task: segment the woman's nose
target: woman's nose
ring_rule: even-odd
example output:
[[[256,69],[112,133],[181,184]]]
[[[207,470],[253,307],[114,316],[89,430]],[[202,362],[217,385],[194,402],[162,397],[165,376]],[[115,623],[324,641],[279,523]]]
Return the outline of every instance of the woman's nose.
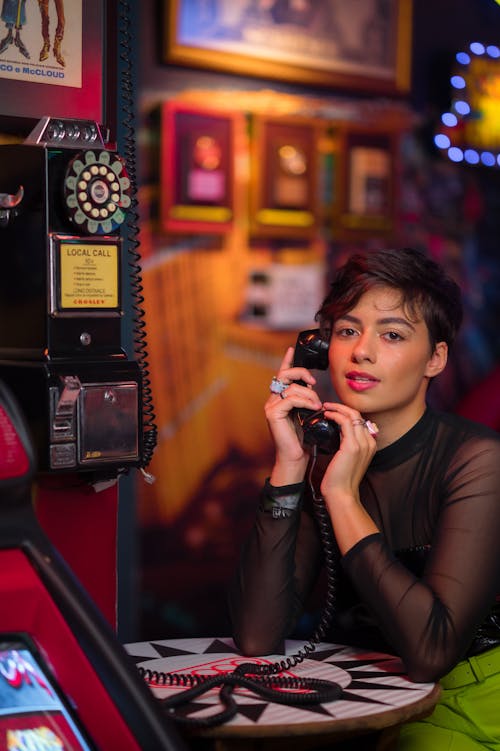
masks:
[[[367,361],[374,362],[376,359],[376,337],[370,336],[367,332],[356,339],[352,352],[352,358],[353,362],[358,362]]]

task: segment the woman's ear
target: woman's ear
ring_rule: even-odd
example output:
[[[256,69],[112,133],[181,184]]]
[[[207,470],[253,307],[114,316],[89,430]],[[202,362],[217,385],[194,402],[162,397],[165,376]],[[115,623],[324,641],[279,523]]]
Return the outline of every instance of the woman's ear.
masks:
[[[427,377],[432,378],[440,374],[444,369],[447,363],[448,355],[448,346],[446,342],[438,342],[435,346],[434,350],[427,364],[425,374]]]

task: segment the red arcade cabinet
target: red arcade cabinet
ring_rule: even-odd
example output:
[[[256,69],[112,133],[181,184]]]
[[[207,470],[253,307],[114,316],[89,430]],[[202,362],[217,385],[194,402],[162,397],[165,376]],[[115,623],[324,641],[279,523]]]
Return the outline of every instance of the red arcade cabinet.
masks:
[[[8,389],[0,382],[0,600],[2,604],[0,615],[0,750],[63,748],[67,751],[158,751],[182,751],[185,747],[114,635],[109,625],[71,573],[40,527],[32,509],[31,485],[34,469],[34,459],[27,428],[16,403]]]

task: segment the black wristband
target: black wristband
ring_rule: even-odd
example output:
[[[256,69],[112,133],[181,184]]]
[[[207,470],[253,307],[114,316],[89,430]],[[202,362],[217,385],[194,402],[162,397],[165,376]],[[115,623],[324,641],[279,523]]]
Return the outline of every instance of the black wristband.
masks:
[[[265,513],[271,514],[273,518],[289,518],[299,510],[305,482],[278,487],[272,486],[267,477],[261,496],[260,509]]]

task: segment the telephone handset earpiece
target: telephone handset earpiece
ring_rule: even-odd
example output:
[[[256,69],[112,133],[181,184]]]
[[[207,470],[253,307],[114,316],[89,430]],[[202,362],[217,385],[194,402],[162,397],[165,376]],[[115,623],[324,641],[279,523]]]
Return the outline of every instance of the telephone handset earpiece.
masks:
[[[304,444],[316,447],[319,453],[332,454],[338,450],[340,443],[340,431],[336,423],[327,420],[321,411],[315,411],[304,409],[296,409],[294,416],[303,433]],[[295,349],[293,365],[313,369],[326,370],[328,366],[328,356],[329,342],[322,338],[319,328],[299,332]],[[298,382],[305,386],[303,381]]]

